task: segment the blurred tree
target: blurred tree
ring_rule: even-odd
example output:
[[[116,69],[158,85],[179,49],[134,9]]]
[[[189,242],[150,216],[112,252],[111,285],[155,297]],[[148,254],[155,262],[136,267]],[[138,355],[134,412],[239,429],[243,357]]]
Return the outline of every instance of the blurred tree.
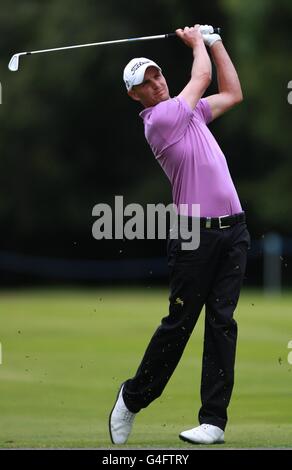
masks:
[[[292,211],[291,180],[292,167],[291,150],[291,133],[292,107],[287,103],[288,83],[292,78],[292,63],[291,58],[292,40],[290,32],[292,17],[292,4],[290,0],[280,0],[276,2],[269,0],[246,1],[232,0],[222,0],[221,5],[229,18],[230,46],[235,57],[244,91],[245,101],[232,127],[237,136],[237,157],[244,162],[245,170],[242,166],[240,190],[243,200],[247,201],[250,211],[254,228],[263,233],[267,230],[276,229],[284,233],[291,233],[292,221],[289,215]]]

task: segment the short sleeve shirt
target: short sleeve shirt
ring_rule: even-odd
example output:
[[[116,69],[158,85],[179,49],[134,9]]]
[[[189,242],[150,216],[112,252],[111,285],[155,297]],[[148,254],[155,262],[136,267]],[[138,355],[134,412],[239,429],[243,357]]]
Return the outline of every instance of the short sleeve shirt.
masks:
[[[242,212],[242,208],[227,165],[226,159],[215,138],[207,126],[212,119],[211,109],[206,99],[200,99],[193,111],[182,97],[175,97],[143,110],[140,114],[144,122],[145,136],[154,154],[170,181],[172,187],[173,201],[178,208],[183,204],[188,204],[188,215],[192,215],[191,208],[193,204],[200,204],[200,216],[205,217],[215,217]]]

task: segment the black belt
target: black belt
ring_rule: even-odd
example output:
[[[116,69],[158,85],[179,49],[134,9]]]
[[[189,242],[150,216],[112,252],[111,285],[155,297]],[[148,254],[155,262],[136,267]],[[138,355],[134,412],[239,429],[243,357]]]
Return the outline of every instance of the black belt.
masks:
[[[246,221],[245,213],[243,211],[242,213],[231,215],[222,216],[214,218],[212,217],[200,218],[200,226],[203,228],[209,228],[214,229],[212,228],[222,229],[231,227],[238,223],[245,223]]]
[[[200,218],[200,227],[208,229],[222,229],[231,227],[238,223],[245,223],[246,221],[245,212],[236,214],[217,217],[204,217]],[[188,216],[183,216],[179,215],[179,223],[181,227],[182,221],[187,224],[188,228],[191,230],[193,226],[193,218]]]

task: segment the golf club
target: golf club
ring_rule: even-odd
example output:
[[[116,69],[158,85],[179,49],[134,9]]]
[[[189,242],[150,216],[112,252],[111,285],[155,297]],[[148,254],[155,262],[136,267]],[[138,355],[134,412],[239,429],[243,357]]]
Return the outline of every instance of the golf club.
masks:
[[[19,70],[19,66],[20,58],[21,56],[37,54],[66,50],[87,47],[107,45],[113,44],[117,44],[129,42],[143,41],[159,39],[165,39],[173,37],[176,37],[176,33],[168,33],[166,34],[140,37],[109,41],[69,46],[50,49],[38,50],[34,51],[17,53],[13,55],[10,61],[8,66],[9,70],[14,72]],[[206,29],[205,27],[201,27],[200,31],[203,33],[213,34],[214,33],[220,34],[221,30],[220,28],[214,28],[210,26]]]

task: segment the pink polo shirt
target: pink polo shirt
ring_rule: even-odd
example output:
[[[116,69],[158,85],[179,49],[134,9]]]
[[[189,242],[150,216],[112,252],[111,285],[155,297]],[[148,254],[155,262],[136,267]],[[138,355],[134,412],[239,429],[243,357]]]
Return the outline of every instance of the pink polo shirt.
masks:
[[[206,99],[201,99],[193,111],[182,97],[176,97],[143,110],[140,114],[144,122],[145,136],[154,154],[170,181],[172,187],[173,201],[179,209],[179,204],[189,204],[188,215],[192,215],[191,204],[200,204],[200,217],[215,217],[243,212],[241,205],[229,171],[225,157],[207,125],[212,119],[210,107]]]

